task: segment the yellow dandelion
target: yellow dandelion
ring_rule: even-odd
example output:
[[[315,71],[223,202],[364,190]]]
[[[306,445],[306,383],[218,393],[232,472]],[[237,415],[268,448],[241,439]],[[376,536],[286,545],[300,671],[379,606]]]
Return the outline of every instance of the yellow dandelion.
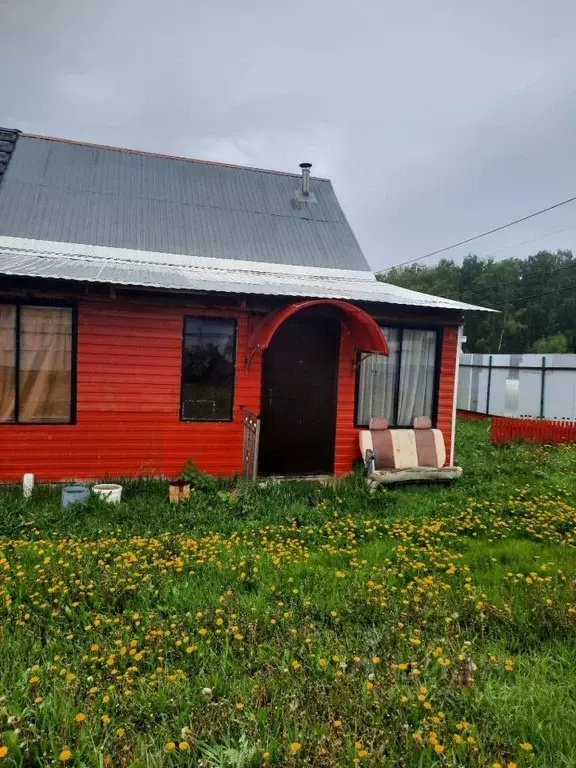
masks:
[[[86,719],[86,715],[83,713],[79,713],[75,716],[74,720],[78,723],[81,723],[85,721]]]
[[[60,752],[59,758],[60,762],[67,762],[72,757],[72,753],[70,749],[65,749]]]
[[[189,749],[189,743],[186,741],[181,741],[178,746],[180,751],[185,751]]]
[[[293,753],[297,753],[301,748],[301,744],[298,742],[292,742],[290,745],[290,749]]]
[[[116,730],[116,735],[120,738],[124,737],[126,732],[124,728],[121,727]]]
[[[2,758],[6,756],[8,752],[8,748],[5,746],[1,746],[0,749],[0,758]]]
[[[168,742],[165,746],[165,751],[169,752],[174,750],[176,748],[176,744],[173,742]]]
[[[533,750],[533,746],[528,742],[524,742],[519,744],[520,749],[524,751],[529,752]]]
[[[333,727],[336,728],[340,728],[342,725],[342,721],[340,720],[335,720],[333,723]]]

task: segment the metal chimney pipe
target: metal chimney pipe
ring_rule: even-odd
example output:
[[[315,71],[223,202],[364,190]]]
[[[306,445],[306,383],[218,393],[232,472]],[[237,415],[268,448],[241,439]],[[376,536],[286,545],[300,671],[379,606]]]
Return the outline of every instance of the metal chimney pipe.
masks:
[[[301,163],[299,167],[302,169],[302,196],[310,196],[310,169],[313,164],[304,162],[305,163]]]

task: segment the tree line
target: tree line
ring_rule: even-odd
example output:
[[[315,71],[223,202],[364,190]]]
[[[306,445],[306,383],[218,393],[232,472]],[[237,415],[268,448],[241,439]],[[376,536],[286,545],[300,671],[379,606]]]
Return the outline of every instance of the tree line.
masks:
[[[510,258],[499,261],[470,254],[460,264],[446,258],[433,267],[416,264],[405,267],[396,267],[376,276],[382,281],[410,289],[495,309],[498,313],[466,313],[465,334],[466,338],[465,351],[479,353],[551,353],[576,352],[576,260],[570,250],[560,250],[555,253],[543,250],[524,259]]]

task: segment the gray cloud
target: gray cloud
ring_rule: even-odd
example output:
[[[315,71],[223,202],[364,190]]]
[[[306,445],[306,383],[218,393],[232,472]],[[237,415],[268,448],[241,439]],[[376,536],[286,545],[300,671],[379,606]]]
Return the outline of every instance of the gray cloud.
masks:
[[[576,9],[571,0],[487,2],[476,4],[448,1],[334,3],[326,0],[294,0],[290,3],[219,0],[166,0],[162,4],[121,0],[92,3],[6,0],[0,31],[0,123],[30,131],[156,151],[291,170],[303,159],[313,161],[316,174],[331,177],[359,240],[375,269],[414,257],[576,194],[576,154],[572,145],[576,127],[576,48],[573,43]],[[522,255],[540,248],[576,247],[576,204],[479,242],[473,250],[481,254]],[[458,259],[469,250],[465,248],[450,253]]]

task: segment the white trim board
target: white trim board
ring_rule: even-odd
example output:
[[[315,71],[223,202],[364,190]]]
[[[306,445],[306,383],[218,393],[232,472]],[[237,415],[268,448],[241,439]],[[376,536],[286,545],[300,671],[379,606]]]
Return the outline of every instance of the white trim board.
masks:
[[[151,265],[180,267],[218,269],[229,271],[245,271],[263,273],[330,278],[366,281],[372,283],[376,281],[374,273],[367,270],[350,270],[241,260],[232,258],[226,259],[180,254],[147,251],[86,244],[32,239],[0,235],[0,248],[72,258],[80,257],[112,262],[133,263],[137,265],[147,266]]]

